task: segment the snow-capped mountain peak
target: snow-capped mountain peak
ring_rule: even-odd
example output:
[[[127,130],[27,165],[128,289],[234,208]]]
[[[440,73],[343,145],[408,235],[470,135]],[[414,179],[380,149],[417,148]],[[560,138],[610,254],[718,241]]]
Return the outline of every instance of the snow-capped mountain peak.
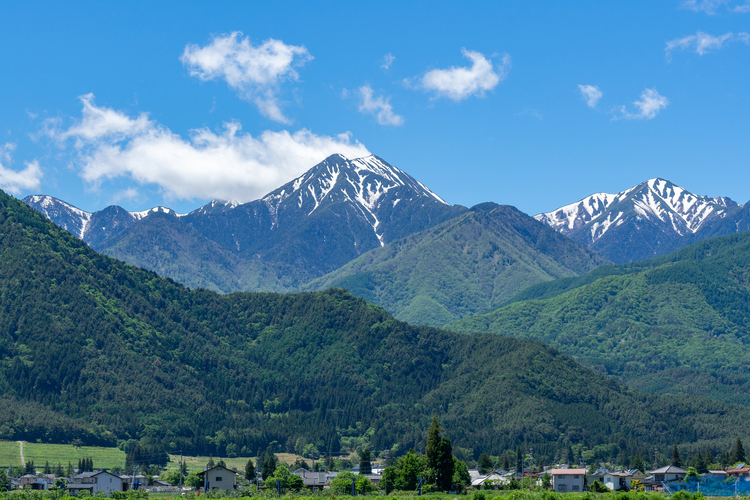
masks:
[[[280,212],[288,205],[294,206],[296,211],[302,211],[304,216],[311,216],[322,207],[331,203],[348,202],[357,207],[363,218],[367,219],[380,243],[384,244],[380,213],[382,208],[387,206],[392,210],[401,199],[423,198],[432,200],[447,206],[448,204],[411,176],[374,155],[350,160],[339,154],[333,154],[302,175],[264,197],[260,200],[266,205],[271,213],[274,226],[278,225]]]
[[[70,232],[80,238],[82,238],[91,219],[92,214],[51,196],[43,195],[32,195],[22,199],[25,203],[56,223],[60,227]]]
[[[136,220],[140,220],[154,213],[163,213],[172,215],[177,216],[181,216],[184,214],[178,214],[173,210],[167,207],[159,206],[147,210],[138,212],[129,212]]]
[[[631,220],[638,224],[650,223],[664,226],[664,231],[670,231],[680,236],[695,233],[709,220],[731,208],[739,205],[727,197],[713,197],[696,195],[663,178],[652,178],[638,185],[616,194],[598,193],[572,204],[564,206],[554,211],[536,215],[535,218],[566,235],[578,234],[585,229],[588,234],[575,239],[585,239],[589,244],[593,244],[613,228],[620,226]]]

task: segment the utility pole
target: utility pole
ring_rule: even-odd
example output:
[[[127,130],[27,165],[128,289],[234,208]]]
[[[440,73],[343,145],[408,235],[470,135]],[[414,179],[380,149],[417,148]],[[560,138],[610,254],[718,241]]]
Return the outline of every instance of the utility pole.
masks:
[[[658,469],[658,449],[656,446],[654,449],[654,455],[655,459],[654,464],[654,470]]]
[[[179,452],[181,453],[180,457],[179,470],[179,476],[180,480],[179,485],[180,489],[180,493],[182,493],[183,477],[183,461],[182,450]]]

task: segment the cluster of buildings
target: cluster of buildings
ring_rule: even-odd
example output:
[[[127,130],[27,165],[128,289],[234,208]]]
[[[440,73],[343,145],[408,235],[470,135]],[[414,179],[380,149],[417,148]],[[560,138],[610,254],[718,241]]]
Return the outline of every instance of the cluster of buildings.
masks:
[[[116,491],[122,492],[130,490],[172,487],[167,482],[153,481],[150,485],[147,477],[142,475],[118,475],[104,470],[93,472],[83,472],[69,478],[65,477],[59,477],[53,474],[27,474],[17,479],[11,478],[11,489],[47,490],[57,485],[68,490],[71,494],[76,495],[83,490],[93,495],[98,492],[110,493]]]
[[[621,471],[612,471],[601,469],[591,473],[582,468],[545,468],[545,472],[537,473],[526,470],[523,474],[525,478],[531,477],[531,482],[536,485],[541,484],[541,476],[546,473],[550,474],[552,489],[556,492],[580,492],[589,489],[594,482],[598,482],[611,491],[630,490],[636,480],[647,491],[664,491],[665,486],[672,482],[685,480],[688,471],[680,467],[670,465],[644,473],[637,469]],[[501,487],[508,484],[513,479],[519,479],[515,471],[497,470],[484,475],[475,470],[469,470],[472,477],[472,486],[476,488],[486,488]],[[743,477],[750,481],[750,466],[742,465],[726,470],[711,470],[701,476],[718,478]]]

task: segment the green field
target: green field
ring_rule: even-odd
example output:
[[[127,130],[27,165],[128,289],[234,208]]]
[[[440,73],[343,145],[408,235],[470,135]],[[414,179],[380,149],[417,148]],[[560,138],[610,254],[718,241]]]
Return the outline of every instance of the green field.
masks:
[[[0,467],[5,467],[9,465],[17,466],[21,464],[18,442],[12,441],[0,441]]]
[[[184,455],[183,459],[187,465],[189,471],[201,471],[206,465],[211,457],[207,456],[190,456]],[[235,468],[240,472],[244,471],[248,457],[238,457],[234,458],[221,458],[226,464],[230,468]],[[288,464],[293,464],[297,458],[302,458],[296,455],[287,453],[277,453],[276,456],[280,462]],[[167,470],[177,469],[180,458],[180,455],[170,455],[170,461],[167,466]],[[214,462],[218,462],[219,458],[213,457]],[[254,463],[256,463],[257,458],[251,457]],[[311,464],[311,460],[303,459],[309,464]]]
[[[60,463],[65,467],[69,461],[76,467],[80,458],[92,457],[95,468],[102,468],[125,467],[126,454],[117,448],[93,447],[84,446],[77,448],[72,445],[34,443],[24,442],[24,460],[33,460],[36,466],[43,466],[47,460],[52,465]],[[0,463],[4,466],[10,459],[15,466],[20,464],[19,446],[17,442],[0,441]]]

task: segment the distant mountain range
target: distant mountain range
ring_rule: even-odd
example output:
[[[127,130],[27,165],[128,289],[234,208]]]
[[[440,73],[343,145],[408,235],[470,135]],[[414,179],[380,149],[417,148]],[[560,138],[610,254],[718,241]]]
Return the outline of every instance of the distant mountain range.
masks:
[[[100,252],[172,278],[194,288],[202,287],[221,292],[316,290],[338,285],[383,306],[400,318],[418,324],[440,326],[471,314],[489,311],[524,288],[543,281],[584,273],[608,261],[515,209],[487,202],[470,209],[449,205],[405,172],[374,156],[350,160],[334,154],[299,177],[258,200],[243,205],[216,200],[186,215],[161,206],[142,212],[128,212],[116,205],[92,214],[48,196],[29,196],[23,201]]]
[[[665,254],[700,240],[750,229],[750,207],[740,205],[726,197],[710,197],[696,195],[664,179],[654,178],[616,194],[598,193],[572,204],[561,207],[551,212],[539,214],[535,218],[558,231],[587,246],[616,263],[630,262]]]
[[[142,212],[129,212],[115,205],[91,214],[49,196],[29,196],[23,201],[100,252],[182,282],[192,288],[202,287],[221,292],[318,290],[336,285],[383,306],[398,318],[416,324],[441,326],[471,315],[488,312],[531,285],[585,273],[602,264],[628,262],[660,255],[709,237],[750,229],[750,209],[727,199],[695,195],[663,179],[652,179],[617,194],[598,193],[571,205],[532,218],[511,207],[486,202],[471,208],[448,204],[414,178],[374,155],[351,160],[334,154],[300,176],[258,200],[243,204],[215,200],[186,215],[161,206]]]
[[[193,287],[204,287],[223,292],[242,290],[288,290],[333,270],[371,249],[452,218],[468,209],[458,206],[451,206],[409,175],[375,156],[349,160],[340,155],[332,155],[304,174],[258,200],[243,204],[215,200],[189,214],[178,214],[161,206],[144,212],[128,212],[119,207],[113,206],[92,214],[49,196],[28,196],[24,201],[61,227],[82,239],[95,249],[139,266],[154,270]]]

